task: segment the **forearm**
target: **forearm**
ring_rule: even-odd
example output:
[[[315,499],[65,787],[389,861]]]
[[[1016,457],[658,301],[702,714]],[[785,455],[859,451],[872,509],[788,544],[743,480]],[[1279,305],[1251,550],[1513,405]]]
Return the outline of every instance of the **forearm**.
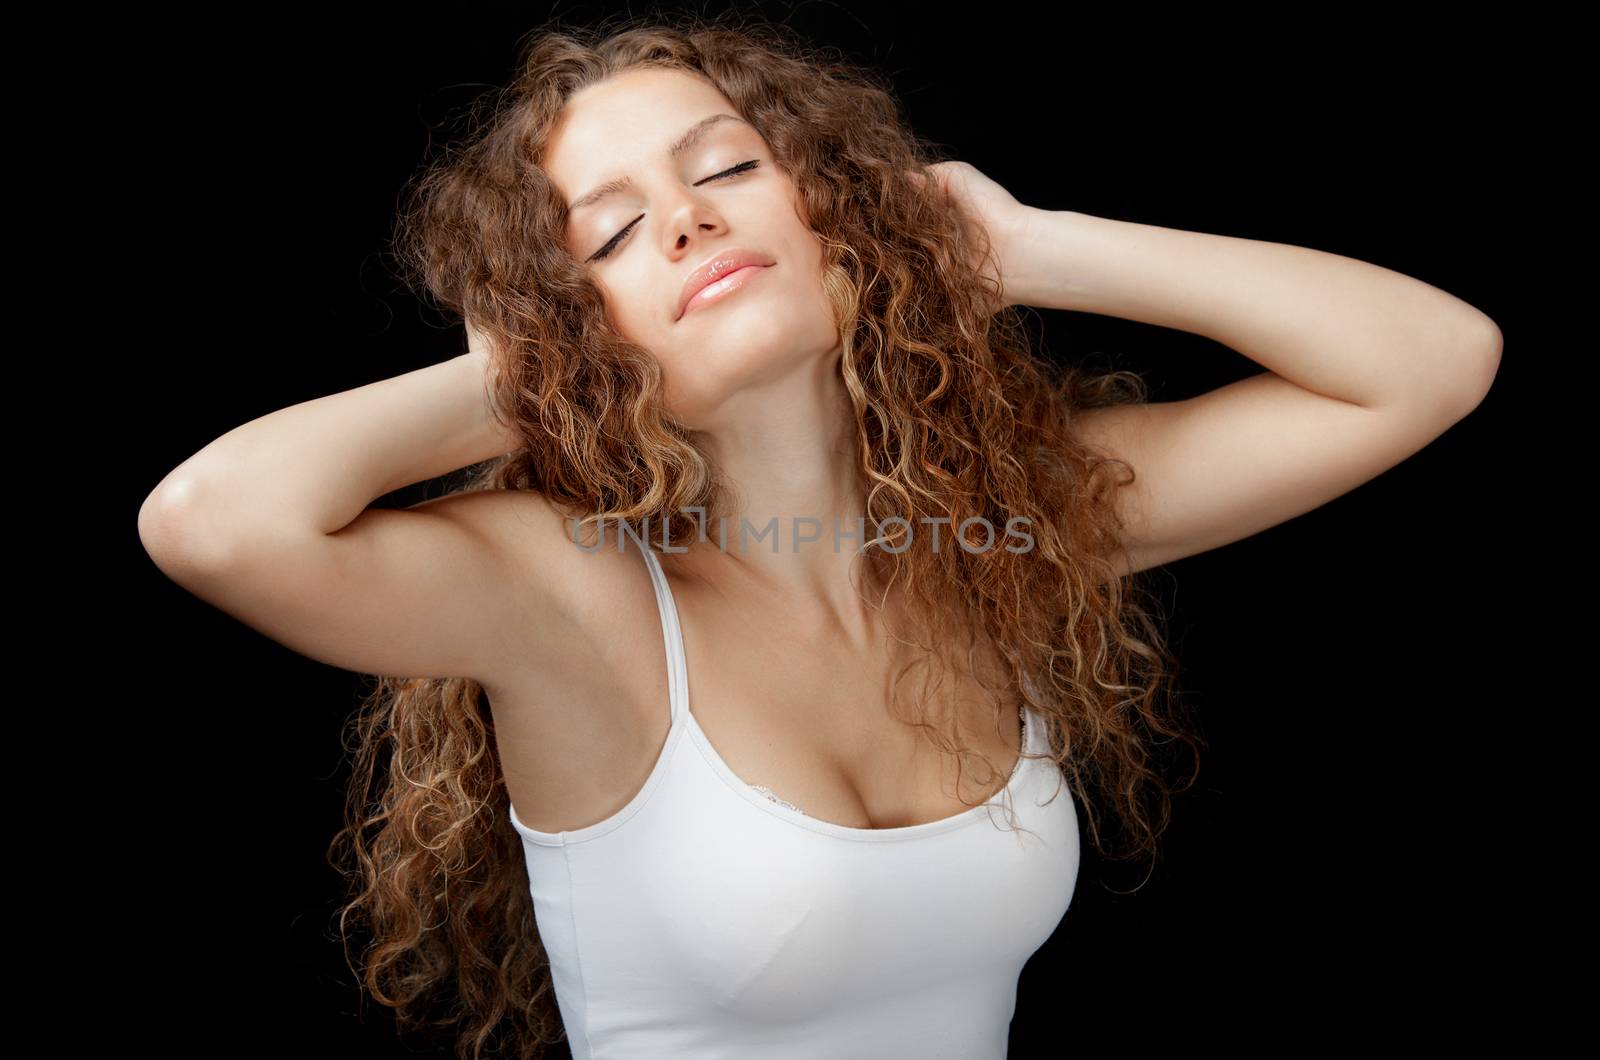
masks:
[[[153,522],[164,516],[184,520],[182,533],[189,549],[220,550],[259,532],[278,534],[286,527],[329,533],[348,525],[374,500],[396,489],[505,453],[521,443],[492,420],[486,388],[484,353],[472,352],[414,371],[280,409],[242,425],[217,438],[168,474],[145,503]],[[147,513],[141,510],[141,533],[147,529]]]
[[[1026,233],[1007,268],[1009,299],[1023,304],[1115,316],[1201,334],[1233,349],[1304,388],[1369,407],[1426,393],[1469,394],[1487,385],[1498,359],[1500,335],[1492,320],[1468,303],[1414,278],[1355,259],[1293,245],[1187,231],[1097,217],[1073,211],[1029,210]]]

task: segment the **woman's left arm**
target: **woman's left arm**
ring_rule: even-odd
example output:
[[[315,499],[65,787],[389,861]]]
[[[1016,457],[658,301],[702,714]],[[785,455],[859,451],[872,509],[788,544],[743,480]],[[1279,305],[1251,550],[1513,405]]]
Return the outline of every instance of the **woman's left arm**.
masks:
[[[1132,465],[1136,476],[1117,501],[1127,529],[1124,574],[1234,542],[1305,512],[1359,486],[1418,451],[1475,408],[1492,384],[1503,341],[1496,323],[1471,305],[1416,279],[1360,260],[1287,244],[1177,230],[1077,213],[1023,208],[1010,225],[994,225],[1005,302],[1123,317],[1206,336],[1260,363],[1267,371],[1187,400],[1078,411],[1072,423],[1086,441]]]

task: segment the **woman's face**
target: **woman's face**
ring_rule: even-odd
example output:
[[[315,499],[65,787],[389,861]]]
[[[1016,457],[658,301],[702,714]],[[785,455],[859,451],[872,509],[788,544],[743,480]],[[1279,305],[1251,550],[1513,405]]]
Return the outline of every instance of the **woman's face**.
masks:
[[[822,243],[800,217],[801,207],[794,182],[777,168],[765,140],[709,82],[677,70],[637,69],[579,91],[568,102],[548,144],[542,166],[567,203],[566,245],[603,293],[612,325],[625,337],[651,351],[662,365],[667,407],[687,428],[711,429],[737,412],[732,396],[798,371],[809,374],[840,351],[839,335],[822,286]],[[678,315],[684,284],[699,266],[731,249],[749,251],[774,264],[745,272],[743,288]],[[579,202],[607,184],[629,182],[594,202]]]

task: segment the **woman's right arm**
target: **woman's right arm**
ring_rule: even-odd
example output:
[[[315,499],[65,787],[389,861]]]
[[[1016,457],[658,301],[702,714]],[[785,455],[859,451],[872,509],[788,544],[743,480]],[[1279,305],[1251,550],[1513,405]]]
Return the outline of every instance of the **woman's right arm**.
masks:
[[[491,416],[486,384],[487,354],[470,328],[471,352],[422,369],[277,410],[227,432],[175,468],[151,492],[138,513],[140,540],[158,567],[181,586],[298,653],[354,671],[395,676],[472,677],[493,688],[507,666],[527,664],[529,621],[554,629],[564,617],[564,570],[570,579],[571,557],[558,549],[566,523],[536,492],[502,491],[450,495],[400,510],[368,508],[372,501],[394,490],[500,455],[521,444]]]

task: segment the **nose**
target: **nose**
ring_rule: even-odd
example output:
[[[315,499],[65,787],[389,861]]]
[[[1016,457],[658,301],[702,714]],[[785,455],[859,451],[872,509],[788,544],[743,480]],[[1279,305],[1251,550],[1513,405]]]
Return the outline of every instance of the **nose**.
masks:
[[[670,250],[673,255],[681,254],[699,239],[722,231],[726,225],[723,220],[714,210],[692,195],[673,213],[671,223],[666,228],[671,241]]]

